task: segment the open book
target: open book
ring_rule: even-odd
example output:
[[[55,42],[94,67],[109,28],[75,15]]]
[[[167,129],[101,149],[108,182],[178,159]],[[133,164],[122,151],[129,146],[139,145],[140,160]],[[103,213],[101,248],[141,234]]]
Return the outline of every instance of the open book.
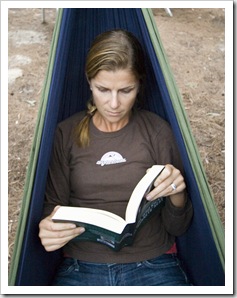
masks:
[[[85,232],[75,238],[75,240],[86,241],[95,241],[104,244],[117,251],[121,249],[124,246],[131,245],[135,235],[139,228],[159,209],[164,205],[165,199],[163,198],[159,198],[153,201],[147,201],[145,197],[151,190],[153,187],[154,180],[158,177],[164,168],[164,166],[154,164],[138,183],[131,194],[126,210],[125,219],[111,212],[98,209],[78,207],[72,207],[62,206],[57,210],[52,219],[55,222],[72,222],[79,226],[85,227]]]

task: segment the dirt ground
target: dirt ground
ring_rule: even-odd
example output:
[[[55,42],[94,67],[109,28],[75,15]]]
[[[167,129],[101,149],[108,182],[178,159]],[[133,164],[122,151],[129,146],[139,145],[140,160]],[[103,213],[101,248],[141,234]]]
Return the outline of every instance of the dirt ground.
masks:
[[[189,118],[194,136],[196,140],[204,167],[212,190],[215,202],[223,224],[225,220],[224,216],[225,202],[224,178],[225,170],[224,157],[225,153],[224,122],[225,103],[224,68],[225,46],[224,26],[225,14],[223,9],[180,9],[172,9],[173,18],[169,16],[163,9],[154,9],[154,16],[176,80],[183,98],[185,108]],[[42,88],[46,70],[56,15],[56,9],[46,9],[46,22],[42,24],[42,9],[9,9],[9,71],[8,78],[9,88],[8,92],[9,142],[8,172],[9,190],[9,263],[11,259],[23,191],[26,173]]]

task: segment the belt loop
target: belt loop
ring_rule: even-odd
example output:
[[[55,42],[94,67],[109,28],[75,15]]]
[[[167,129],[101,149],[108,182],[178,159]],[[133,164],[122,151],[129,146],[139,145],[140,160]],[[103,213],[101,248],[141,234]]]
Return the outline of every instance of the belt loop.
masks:
[[[75,271],[79,271],[80,265],[80,261],[78,259],[74,259],[74,266],[75,270],[74,268]]]
[[[142,262],[138,262],[136,263],[137,267],[137,268],[141,266],[142,266]]]

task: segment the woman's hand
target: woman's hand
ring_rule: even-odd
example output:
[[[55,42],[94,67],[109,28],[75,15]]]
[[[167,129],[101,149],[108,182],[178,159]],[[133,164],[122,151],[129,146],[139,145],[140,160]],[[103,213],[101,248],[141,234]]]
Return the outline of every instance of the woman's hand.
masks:
[[[169,164],[167,164],[162,172],[155,181],[154,184],[155,188],[146,196],[147,200],[151,201],[163,196],[164,197],[170,196],[171,201],[176,207],[183,207],[185,204],[185,197],[184,190],[186,187],[186,183],[185,185],[184,179],[180,171],[173,166]]]
[[[72,239],[77,236],[83,233],[86,230],[82,227],[78,227],[74,224],[68,223],[55,223],[52,221],[52,217],[55,213],[59,206],[56,206],[51,214],[40,222],[39,227],[40,231],[39,232],[39,236],[41,240],[42,245],[45,247],[46,251],[54,251],[62,247]]]

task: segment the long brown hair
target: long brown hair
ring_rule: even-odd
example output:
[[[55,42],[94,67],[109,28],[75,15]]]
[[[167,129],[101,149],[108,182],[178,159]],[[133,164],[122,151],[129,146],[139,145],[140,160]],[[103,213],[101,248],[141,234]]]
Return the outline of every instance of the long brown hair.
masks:
[[[137,97],[137,104],[142,101],[143,95],[142,97],[145,75],[144,54],[141,45],[136,37],[132,33],[120,29],[118,30],[107,31],[97,36],[93,42],[87,56],[85,70],[86,76],[89,82],[102,70],[111,71],[115,71],[121,69],[126,69],[131,70],[140,83],[139,93]],[[96,111],[96,107],[93,103],[93,98],[91,97],[87,105],[87,113],[85,116],[76,128],[75,132],[77,144],[81,147],[85,147],[89,145],[89,123]]]

